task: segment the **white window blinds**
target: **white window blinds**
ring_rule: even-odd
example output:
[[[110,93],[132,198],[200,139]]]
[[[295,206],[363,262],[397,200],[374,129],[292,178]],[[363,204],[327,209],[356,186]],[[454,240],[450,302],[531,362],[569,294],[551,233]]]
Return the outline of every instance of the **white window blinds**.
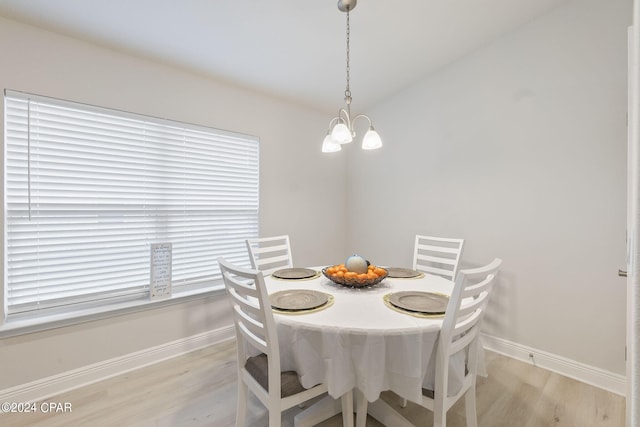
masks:
[[[216,259],[221,256],[241,265],[250,266],[244,239],[258,237],[258,139],[248,136],[12,91],[5,91],[5,305],[8,315],[50,313],[149,297],[150,243],[172,242],[172,293],[222,286]]]

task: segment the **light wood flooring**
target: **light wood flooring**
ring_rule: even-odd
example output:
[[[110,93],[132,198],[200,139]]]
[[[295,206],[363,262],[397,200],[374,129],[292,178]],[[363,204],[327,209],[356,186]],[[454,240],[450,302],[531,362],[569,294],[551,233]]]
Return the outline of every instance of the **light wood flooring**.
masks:
[[[235,342],[226,342],[60,395],[47,401],[71,405],[71,412],[61,413],[0,414],[0,426],[23,427],[76,427],[152,426],[181,427],[199,426],[216,427],[234,426],[236,398]],[[622,397],[504,356],[487,352],[488,378],[478,378],[478,419],[480,427],[623,427],[625,423],[625,403]],[[400,398],[390,393],[384,393],[383,397],[416,426],[431,427],[430,412],[410,402],[406,408],[400,408]],[[266,411],[254,397],[248,427],[267,427]],[[464,419],[464,402],[460,401],[450,410],[447,427],[466,427]],[[296,407],[283,414],[283,427],[293,427],[293,416],[302,409]],[[343,423],[339,415],[319,425],[323,427],[340,427]],[[367,427],[378,427],[383,425],[369,417]]]

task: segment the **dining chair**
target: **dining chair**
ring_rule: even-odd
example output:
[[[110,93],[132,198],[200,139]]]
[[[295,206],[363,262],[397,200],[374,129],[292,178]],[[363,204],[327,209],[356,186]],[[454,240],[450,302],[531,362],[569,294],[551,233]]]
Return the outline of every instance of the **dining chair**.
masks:
[[[464,243],[464,239],[437,237],[421,235],[416,235],[415,240],[413,265],[413,269],[427,273],[439,275],[453,281],[456,277],[457,271],[463,248]]]
[[[435,366],[435,378],[433,390],[422,388],[422,398],[418,404],[433,412],[433,427],[446,427],[446,416],[449,409],[463,396],[465,397],[465,407],[467,427],[477,427],[476,400],[476,377],[478,373],[478,356],[481,349],[479,334],[489,297],[502,260],[496,257],[491,263],[480,268],[460,270],[457,275],[452,294],[445,312],[443,323],[437,344]],[[461,389],[454,394],[449,394],[449,358],[461,352],[465,359],[464,374]],[[367,399],[360,399],[357,403],[357,427],[364,427],[367,413]]]
[[[289,235],[280,235],[271,237],[247,239],[246,243],[250,258],[252,268],[262,271],[265,275],[269,275],[281,268],[288,268],[293,267],[292,254],[290,246]]]
[[[245,427],[248,408],[249,389],[268,410],[269,427],[280,427],[282,412],[327,392],[328,388],[326,384],[318,384],[308,389],[303,388],[295,371],[281,371],[280,351],[273,313],[269,301],[262,271],[238,267],[219,257],[218,261],[227,293],[232,306],[237,345],[238,363],[237,367],[238,379],[238,396],[236,422],[236,427]],[[346,393],[342,400],[344,427],[353,427],[353,402],[351,393]]]

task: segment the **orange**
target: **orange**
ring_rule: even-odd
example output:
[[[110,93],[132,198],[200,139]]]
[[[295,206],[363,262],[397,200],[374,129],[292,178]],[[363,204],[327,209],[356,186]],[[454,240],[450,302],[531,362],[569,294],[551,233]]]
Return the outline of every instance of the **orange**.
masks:
[[[382,276],[386,274],[386,270],[382,268],[376,267],[374,270],[374,271],[378,276]]]

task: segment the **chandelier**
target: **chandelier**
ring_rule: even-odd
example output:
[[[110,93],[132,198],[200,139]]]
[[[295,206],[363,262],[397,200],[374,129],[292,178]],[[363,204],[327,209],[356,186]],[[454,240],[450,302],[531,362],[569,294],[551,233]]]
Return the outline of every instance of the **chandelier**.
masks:
[[[345,96],[346,108],[340,108],[337,116],[332,119],[329,124],[329,129],[322,145],[322,153],[341,151],[341,145],[352,142],[356,135],[354,127],[354,122],[362,117],[369,122],[369,127],[362,140],[362,149],[369,150],[380,148],[382,144],[381,138],[374,128],[371,119],[366,115],[360,114],[352,118],[350,108],[352,99],[349,85],[350,79],[350,25],[349,14],[356,6],[358,0],[338,0],[338,7],[339,11],[346,12],[346,83]]]

